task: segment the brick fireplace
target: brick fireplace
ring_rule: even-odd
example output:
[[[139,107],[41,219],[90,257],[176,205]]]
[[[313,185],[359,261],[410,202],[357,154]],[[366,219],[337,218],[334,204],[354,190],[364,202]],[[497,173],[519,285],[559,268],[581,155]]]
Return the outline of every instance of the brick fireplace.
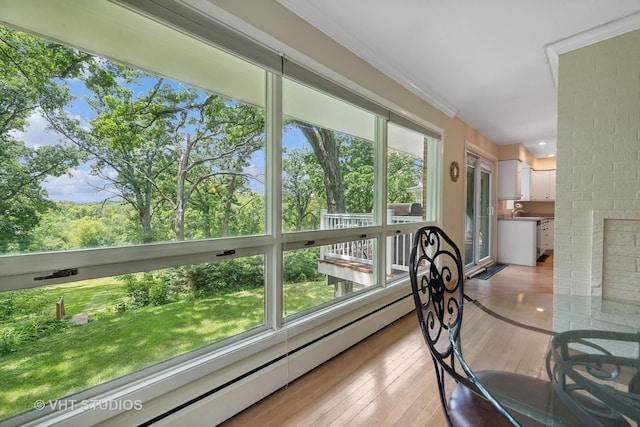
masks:
[[[592,271],[592,295],[602,296],[604,300],[640,304],[640,211],[623,210],[611,211],[595,211],[593,212]]]

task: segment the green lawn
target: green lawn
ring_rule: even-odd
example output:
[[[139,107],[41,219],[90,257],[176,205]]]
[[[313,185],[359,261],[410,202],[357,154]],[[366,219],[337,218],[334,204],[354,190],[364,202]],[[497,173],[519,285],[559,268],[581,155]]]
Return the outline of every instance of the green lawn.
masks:
[[[161,306],[151,306],[117,313],[113,307],[125,295],[124,286],[113,278],[72,283],[46,288],[48,300],[53,301],[50,315],[55,316],[55,302],[59,296],[64,296],[67,317],[83,312],[89,314],[90,323],[82,325],[73,325],[63,330],[19,346],[17,350],[0,357],[0,419],[32,408],[36,400],[52,400],[135,371],[161,361],[262,325],[264,321],[263,289],[245,290],[218,296],[183,300]],[[333,298],[333,288],[321,282],[286,285],[287,315]]]

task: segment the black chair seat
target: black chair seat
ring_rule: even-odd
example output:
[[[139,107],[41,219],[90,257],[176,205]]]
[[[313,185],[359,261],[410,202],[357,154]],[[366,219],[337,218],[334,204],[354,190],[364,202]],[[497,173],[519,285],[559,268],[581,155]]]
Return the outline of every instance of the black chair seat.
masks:
[[[480,426],[503,427],[512,426],[496,409],[490,402],[472,391],[463,384],[457,384],[453,389],[449,401],[449,413],[452,425],[456,427],[476,427]]]

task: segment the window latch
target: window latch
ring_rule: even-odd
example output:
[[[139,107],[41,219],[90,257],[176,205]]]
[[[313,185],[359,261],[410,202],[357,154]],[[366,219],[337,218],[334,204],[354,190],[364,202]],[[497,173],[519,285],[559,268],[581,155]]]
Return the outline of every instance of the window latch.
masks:
[[[216,255],[218,257],[227,256],[232,255],[236,253],[236,251],[232,249],[233,250],[226,250],[221,253]]]
[[[78,269],[76,268],[71,268],[69,269],[64,269],[55,271],[51,274],[46,276],[40,276],[34,277],[34,281],[43,280],[73,276],[78,274]]]

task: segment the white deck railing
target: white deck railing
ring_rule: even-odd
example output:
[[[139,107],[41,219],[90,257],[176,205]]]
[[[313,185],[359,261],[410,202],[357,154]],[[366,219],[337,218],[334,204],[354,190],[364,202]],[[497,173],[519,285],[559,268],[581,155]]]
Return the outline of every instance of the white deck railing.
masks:
[[[330,258],[367,265],[373,265],[373,253],[374,243],[373,239],[365,239],[355,241],[338,243],[321,247],[320,259]],[[394,236],[389,238],[385,260],[386,274],[392,274],[394,270],[408,271],[408,265],[413,237],[413,233]],[[325,210],[321,210],[321,229],[341,229],[369,226],[374,225],[373,214],[329,213]],[[391,208],[387,212],[387,217],[391,219],[391,223],[396,224],[424,221],[421,216],[396,216]]]

